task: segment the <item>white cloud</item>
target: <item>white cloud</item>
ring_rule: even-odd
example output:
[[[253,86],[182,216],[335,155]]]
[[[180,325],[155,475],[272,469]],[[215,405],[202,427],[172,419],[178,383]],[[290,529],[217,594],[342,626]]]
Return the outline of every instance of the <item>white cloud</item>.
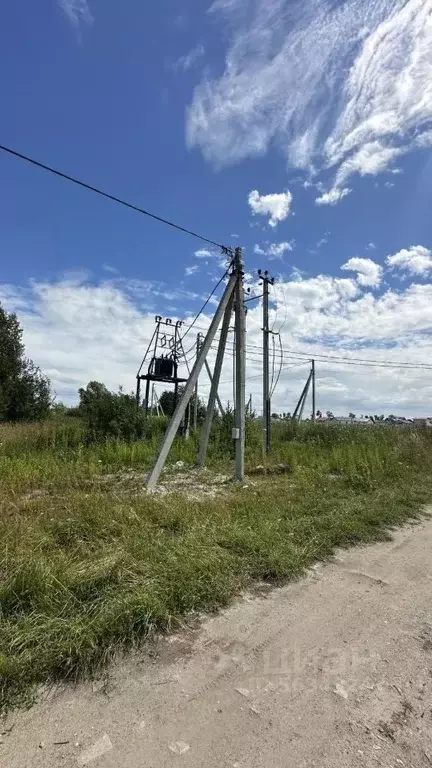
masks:
[[[423,277],[427,276],[432,270],[432,251],[423,246],[412,246],[407,249],[403,249],[396,253],[386,257],[386,264],[392,269]]]
[[[360,367],[318,359],[323,354],[365,359],[423,362],[432,356],[432,284],[414,284],[398,290],[388,289],[382,294],[362,291],[355,279],[321,275],[307,277],[297,269],[291,278],[278,280],[274,285],[270,322],[276,332],[281,328],[283,347],[293,352],[302,352],[317,359],[317,407],[324,411],[328,408],[337,413],[377,411],[428,414],[432,397],[430,371]],[[182,313],[191,316],[203,300],[195,293],[168,289],[159,283],[112,278],[99,283],[66,281],[30,283],[25,287],[0,284],[0,299],[7,310],[16,310],[24,329],[24,341],[29,355],[51,378],[59,399],[74,402],[79,387],[94,379],[105,382],[113,390],[121,383],[127,392],[135,387],[135,375],[154,328],[154,315],[166,312],[167,302],[179,298]],[[261,345],[262,308],[250,302],[247,318],[248,339],[247,386],[258,404],[261,398],[261,357],[250,353],[254,345]],[[273,411],[293,410],[307,374],[307,364],[304,368],[284,369],[273,399]],[[227,354],[222,374],[222,400],[232,399],[232,355]],[[208,327],[213,308],[200,317],[200,328]],[[201,394],[208,393],[205,375],[200,380]],[[284,364],[297,362],[286,354]]]
[[[362,286],[378,287],[382,280],[383,270],[381,266],[369,258],[352,257],[346,263],[341,266],[342,270],[352,271],[357,272],[357,283]]]
[[[315,199],[315,203],[318,205],[334,205],[348,195],[352,190],[349,188],[339,188],[335,187],[328,191],[324,193],[320,196]]]
[[[335,183],[336,187],[341,187],[355,172],[361,176],[370,175],[375,176],[388,169],[391,162],[403,152],[402,148],[388,147],[384,146],[381,141],[372,141],[366,143],[344,161],[341,164],[336,175]]]
[[[206,248],[197,249],[194,253],[195,258],[202,259],[216,258],[219,254]]]
[[[102,267],[103,270],[107,272],[112,274],[117,275],[119,274],[119,270],[116,268],[108,264],[103,264]]]
[[[327,237],[324,237],[319,240],[318,240],[316,244],[316,248],[320,248],[324,245],[328,243],[328,241]]]
[[[194,274],[198,271],[199,268],[198,265],[193,265],[185,268],[185,276],[190,276]]]
[[[175,62],[174,67],[176,69],[180,69],[184,71],[188,71],[190,69],[195,65],[197,61],[205,55],[205,50],[203,44],[198,44],[189,51],[186,55],[182,56]]]
[[[421,133],[416,137],[415,141],[415,145],[420,148],[427,148],[432,147],[432,128],[431,130],[427,130],[423,133]]]
[[[376,244],[373,242],[369,242],[367,246],[366,247],[367,250],[375,250],[376,248]]]
[[[290,212],[292,200],[292,193],[288,190],[281,193],[273,193],[261,196],[258,190],[252,190],[248,196],[248,203],[252,211],[253,215],[264,215],[270,217],[268,222],[271,227],[276,227],[278,223],[286,219]]]
[[[266,256],[270,259],[277,259],[282,260],[283,254],[287,251],[292,251],[294,247],[294,241],[289,242],[287,241],[283,241],[278,243],[267,243],[262,247],[257,244],[254,245],[254,253],[259,255]]]
[[[334,186],[339,190],[354,173],[377,175],[391,165],[395,159],[414,147],[431,146],[430,122],[432,118],[431,0],[375,0],[369,3],[354,0],[331,4],[330,0],[308,0],[302,3],[288,0],[232,0],[213,4],[212,11],[227,28],[228,42],[224,70],[218,78],[205,75],[195,90],[187,115],[187,140],[190,146],[198,146],[207,159],[217,165],[233,164],[247,157],[263,155],[276,144],[285,156],[289,166],[309,170],[335,169]]]
[[[94,21],[93,20],[87,0],[58,0],[60,8],[62,9],[72,25],[77,28],[83,23],[90,24]]]

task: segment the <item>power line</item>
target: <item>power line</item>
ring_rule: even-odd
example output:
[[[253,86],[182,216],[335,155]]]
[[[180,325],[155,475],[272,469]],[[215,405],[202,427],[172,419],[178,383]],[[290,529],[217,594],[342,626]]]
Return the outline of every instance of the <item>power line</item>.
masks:
[[[187,328],[181,339],[182,342],[193,327],[207,305],[213,296],[220,285],[228,274],[234,260],[231,260],[229,264],[227,269],[210,293],[200,309],[192,322]]]
[[[401,368],[427,370],[432,370],[432,365],[424,363],[411,363],[407,361],[398,362],[385,360],[381,361],[364,358],[352,358],[328,355],[312,352],[304,353],[285,348],[284,351],[291,355],[298,357],[306,357],[318,359],[322,358],[320,362],[332,361],[338,364],[346,364],[363,366],[387,368]]]
[[[428,364],[403,362],[399,363],[387,361],[379,362],[374,362],[366,360],[337,357],[321,355],[310,353],[293,352],[282,347],[280,350],[276,350],[275,355],[281,364],[286,356],[296,359],[303,358],[309,361],[313,357],[324,365],[326,365],[332,362],[336,365],[352,365],[360,367],[379,368],[384,370],[401,369],[425,371],[432,371],[432,365]],[[246,350],[248,354],[248,358],[255,362],[260,362],[262,358],[262,348],[257,345],[246,345]],[[216,350],[214,343],[211,350]],[[232,342],[227,342],[227,344],[232,346]]]
[[[293,363],[292,362],[283,366],[283,370],[288,370],[292,369],[308,364],[311,360],[306,360],[299,362],[297,361]],[[247,377],[246,376],[246,381],[248,381],[262,377],[261,373]],[[226,384],[231,384],[233,379],[227,379],[220,382],[221,385]],[[210,387],[210,383],[204,383],[200,384],[200,388],[205,388]]]
[[[284,360],[284,356],[281,338],[280,332],[276,334],[273,334],[273,340],[275,335],[277,335],[279,341],[280,349],[280,364],[276,379],[272,387],[271,394],[272,397],[274,393],[276,388],[279,381],[283,366]]]
[[[203,241],[222,249],[225,252],[232,253],[232,249],[164,218],[132,204],[118,197],[104,191],[90,184],[69,175],[8,147],[0,144],[0,149],[10,155],[25,161],[56,176],[95,193],[121,205],[151,218]]]
[[[344,363],[355,365],[374,367],[393,368],[422,369],[426,371],[432,369],[432,364],[422,363],[418,363],[407,361],[377,360],[375,359],[329,355],[312,351],[304,352],[281,346],[280,351],[276,350],[276,354],[279,358],[285,355],[299,357],[321,359],[321,362],[330,361],[341,364]],[[262,346],[254,344],[246,344],[246,350],[258,350],[262,355]],[[228,341],[227,344],[233,344]]]

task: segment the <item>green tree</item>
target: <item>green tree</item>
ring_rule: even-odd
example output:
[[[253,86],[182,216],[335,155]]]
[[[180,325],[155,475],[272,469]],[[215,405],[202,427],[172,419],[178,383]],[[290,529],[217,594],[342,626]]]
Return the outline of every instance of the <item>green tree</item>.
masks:
[[[166,418],[152,417],[146,418],[143,409],[137,408],[135,395],[124,393],[120,386],[118,393],[109,391],[105,385],[99,382],[91,381],[86,388],[79,388],[79,405],[77,411],[84,421],[87,428],[86,438],[88,442],[111,440],[133,441],[139,439],[150,439],[154,436],[158,437],[164,430],[166,426]]]
[[[175,397],[174,390],[164,390],[159,398],[159,403],[165,416],[171,417],[175,408]],[[206,413],[206,407],[198,396],[197,420],[200,425],[204,421]],[[193,394],[190,400],[190,407],[193,412],[195,395]],[[178,398],[180,398],[185,387],[179,387]]]
[[[25,356],[25,349],[22,340],[23,331],[15,313],[7,313],[0,304],[0,420],[7,421],[32,420],[45,418],[49,413],[52,400],[49,380],[31,360]]]

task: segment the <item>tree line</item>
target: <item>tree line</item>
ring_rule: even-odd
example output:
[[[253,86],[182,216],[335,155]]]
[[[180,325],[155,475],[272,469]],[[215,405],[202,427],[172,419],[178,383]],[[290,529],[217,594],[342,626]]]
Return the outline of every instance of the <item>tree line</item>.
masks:
[[[79,405],[70,408],[62,403],[56,403],[52,393],[50,380],[26,355],[22,338],[23,331],[15,313],[9,313],[0,305],[0,421],[12,422],[42,420],[51,415],[83,417],[86,423],[88,440],[97,440],[109,438],[138,439],[145,437],[147,428],[143,408],[137,408],[135,396],[124,392],[120,386],[118,392],[111,392],[102,382],[92,381],[84,388],[78,389]],[[171,416],[175,407],[175,392],[167,390],[161,394],[159,400],[165,419],[161,419],[161,427],[166,423],[166,418]],[[197,415],[199,424],[204,420],[206,410],[204,404],[198,399]]]

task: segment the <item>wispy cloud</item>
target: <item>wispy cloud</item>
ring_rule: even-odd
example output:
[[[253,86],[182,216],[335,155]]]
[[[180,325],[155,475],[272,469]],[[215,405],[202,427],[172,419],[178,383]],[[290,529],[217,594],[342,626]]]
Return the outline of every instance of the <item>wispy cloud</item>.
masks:
[[[334,187],[329,191],[324,193],[315,199],[315,203],[318,205],[335,205],[352,191],[350,188],[342,188]]]
[[[292,251],[294,247],[294,241],[289,242],[287,241],[283,241],[278,243],[267,243],[262,246],[255,244],[254,247],[254,253],[258,255],[267,256],[271,260],[282,260],[283,256],[286,251]]]
[[[291,167],[313,170],[333,168],[335,172],[331,188],[319,198],[321,203],[335,203],[342,199],[347,180],[355,174],[375,175],[390,167],[395,160],[412,148],[432,146],[432,61],[430,55],[432,43],[431,0],[375,0],[367,3],[357,0],[335,3],[327,0],[221,0],[213,4],[213,11],[227,26],[230,43],[226,55],[225,70],[219,78],[210,79],[206,75],[195,90],[187,116],[187,138],[189,145],[200,147],[206,158],[217,165],[235,163],[247,157],[264,155],[273,143],[279,146]]]
[[[209,250],[208,248],[203,248],[196,250],[194,253],[195,258],[202,259],[207,259],[219,257],[220,254],[216,251]]]
[[[205,50],[203,44],[198,44],[193,48],[186,54],[180,57],[177,60],[174,65],[174,69],[178,70],[187,71],[193,67],[197,62],[200,59],[205,55]]]
[[[281,193],[273,193],[265,195],[261,195],[257,190],[252,190],[248,196],[248,203],[251,209],[253,215],[260,215],[269,216],[268,225],[274,228],[279,223],[287,218],[290,212],[292,201],[292,193],[288,190]]]
[[[185,276],[191,276],[197,272],[199,268],[197,264],[196,265],[188,266],[185,269]]]
[[[87,24],[89,25],[93,23],[93,19],[87,0],[58,0],[59,6],[64,12],[66,16],[74,27],[79,28],[83,24]]]
[[[316,248],[320,248],[324,245],[328,243],[328,239],[327,237],[323,237],[317,241],[316,244]]]

